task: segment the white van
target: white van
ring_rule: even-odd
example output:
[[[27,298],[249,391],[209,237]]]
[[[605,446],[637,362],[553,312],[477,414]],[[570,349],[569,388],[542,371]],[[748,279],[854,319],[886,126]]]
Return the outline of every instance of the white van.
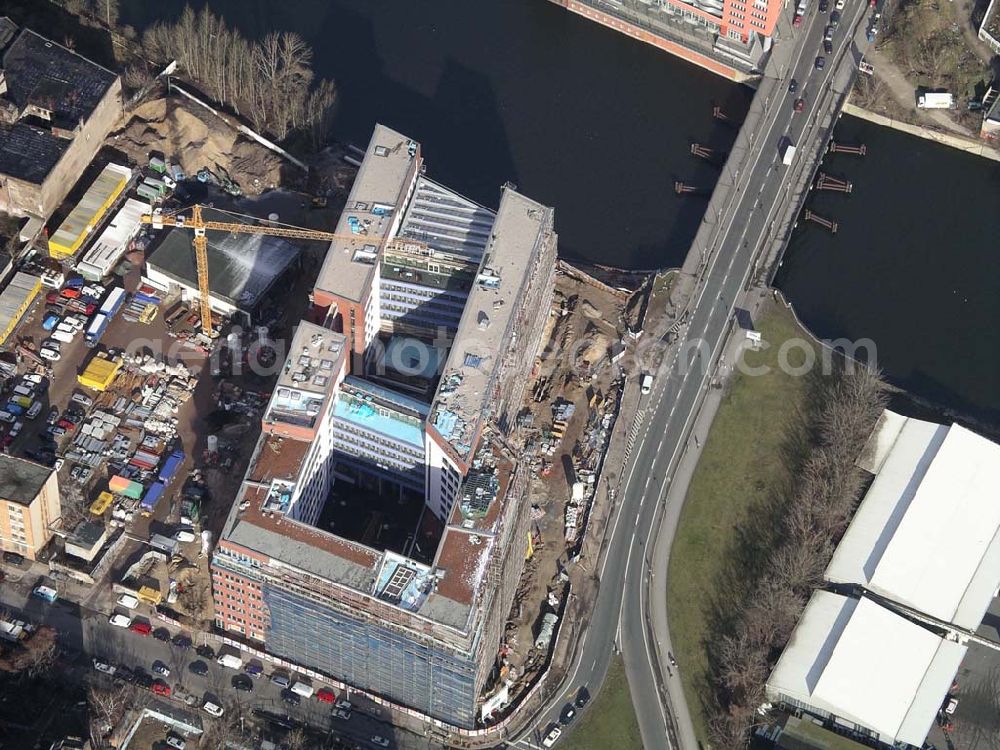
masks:
[[[650,393],[652,388],[653,380],[653,376],[647,373],[642,376],[641,385],[641,393],[645,395]]]
[[[51,331],[50,337],[55,340],[64,343],[70,343],[73,341],[74,335],[71,333],[64,330],[60,330]]]
[[[34,398],[34,390],[26,385],[17,385],[14,389],[14,394],[20,396],[24,396],[30,398]]]
[[[174,536],[175,540],[182,543],[186,543],[195,542],[196,537],[192,529],[184,529],[182,528],[177,531]]]
[[[238,670],[242,668],[243,661],[238,656],[231,654],[221,654],[217,659],[217,663],[227,668]]]
[[[131,624],[131,618],[123,614],[115,613],[109,618],[109,622],[111,625],[123,628],[128,628]]]
[[[297,680],[291,685],[291,691],[305,698],[311,698],[314,692],[314,688],[308,683]]]
[[[118,604],[129,609],[135,609],[139,604],[139,600],[133,595],[125,593],[120,596],[117,601]]]

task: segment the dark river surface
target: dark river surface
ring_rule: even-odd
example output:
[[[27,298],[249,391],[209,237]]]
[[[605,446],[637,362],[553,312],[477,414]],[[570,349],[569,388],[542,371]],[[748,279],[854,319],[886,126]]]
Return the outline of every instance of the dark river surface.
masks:
[[[272,28],[298,31],[314,46],[316,73],[336,79],[340,96],[333,136],[364,147],[377,120],[422,142],[430,176],[489,206],[496,206],[500,186],[509,179],[525,194],[555,207],[561,256],[639,269],[675,266],[682,260],[703,213],[704,201],[673,195],[675,178],[706,187],[715,182],[716,170],[688,154],[693,140],[725,149],[734,133],[710,117],[716,103],[737,118],[749,103],[750,91],[540,0],[213,0],[209,5],[252,37]],[[893,382],[922,399],[995,430],[1000,428],[1000,266],[995,259],[1000,239],[1000,165],[846,117],[835,132],[838,139],[866,143],[869,155],[862,159],[839,155],[829,158],[827,170],[854,182],[854,194],[814,196],[810,207],[840,223],[835,237],[811,224],[797,229],[777,281],[806,325],[822,338],[870,338],[876,343],[879,363]],[[175,18],[184,4],[178,0],[126,0],[122,19],[140,28],[153,20]]]

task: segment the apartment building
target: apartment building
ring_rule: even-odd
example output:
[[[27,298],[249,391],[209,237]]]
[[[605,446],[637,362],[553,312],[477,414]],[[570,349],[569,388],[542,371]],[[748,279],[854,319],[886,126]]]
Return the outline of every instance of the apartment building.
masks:
[[[301,322],[262,422],[263,430],[211,561],[217,625],[291,661],[310,666],[349,686],[461,727],[474,727],[480,696],[491,675],[527,549],[530,505],[526,497],[528,462],[521,462],[515,423],[551,305],[556,255],[553,211],[505,186],[495,214],[424,177],[419,143],[378,125],[339,224],[347,238],[332,243],[312,295],[324,326]],[[394,308],[403,292],[410,307]]]
[[[61,513],[57,475],[53,469],[33,462],[0,453],[0,550],[14,552],[30,559],[35,559],[53,537],[53,525],[59,521]]]
[[[739,81],[758,75],[763,67],[763,58],[768,50],[784,3],[779,0],[549,0],[575,13],[634,38],[657,47],[729,79]]]

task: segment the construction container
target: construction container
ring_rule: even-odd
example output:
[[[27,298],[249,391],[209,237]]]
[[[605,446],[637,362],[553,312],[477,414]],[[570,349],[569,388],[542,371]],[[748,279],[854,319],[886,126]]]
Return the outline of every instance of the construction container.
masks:
[[[153,202],[157,201],[161,196],[158,190],[143,183],[138,185],[136,192],[139,196]]]
[[[165,161],[158,157],[151,157],[149,161],[149,168],[155,172],[162,174],[166,173],[167,167]]]
[[[17,272],[0,294],[0,344],[4,343],[20,322],[41,288],[41,281],[39,277],[22,272]]]
[[[76,269],[86,280],[99,281],[109,275],[127,251],[129,243],[139,230],[141,216],[149,211],[147,204],[134,199],[128,199],[77,265]]]
[[[83,372],[76,377],[80,385],[102,392],[108,388],[123,367],[121,359],[112,360],[101,354],[92,359]]]
[[[161,179],[149,177],[145,177],[142,184],[150,187],[156,190],[160,196],[165,195],[168,191],[166,184]]]
[[[129,168],[115,164],[107,164],[56,231],[51,236],[48,241],[49,253],[54,258],[61,259],[74,256],[90,234],[130,181],[133,173]]]

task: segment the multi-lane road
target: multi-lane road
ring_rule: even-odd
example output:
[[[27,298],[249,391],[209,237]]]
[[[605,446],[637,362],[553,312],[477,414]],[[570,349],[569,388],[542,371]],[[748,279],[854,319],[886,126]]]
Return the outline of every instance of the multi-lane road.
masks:
[[[599,575],[602,587],[571,673],[533,730],[516,739],[515,746],[537,747],[547,725],[558,721],[562,706],[584,685],[592,692],[603,682],[613,652],[622,652],[645,749],[654,750],[680,744],[684,750],[695,750],[691,724],[676,673],[669,665],[669,636],[665,622],[666,559],[681,503],[665,508],[679,460],[686,447],[717,360],[729,336],[734,309],[741,304],[761,255],[776,241],[779,228],[792,220],[800,205],[794,186],[812,169],[840,109],[843,93],[853,80],[867,4],[851,0],[842,11],[831,54],[823,51],[823,37],[831,15],[811,9],[800,28],[792,30],[789,12],[743,128],[724,169],[715,195],[691,251],[703,259],[684,326],[658,373],[655,387],[641,411],[645,416],[624,474],[606,556]],[[782,164],[781,145],[786,137],[797,146],[792,165]],[[794,101],[802,97],[805,110],[796,113]],[[823,68],[817,68],[817,57],[824,57]],[[794,78],[797,91],[789,91]]]

